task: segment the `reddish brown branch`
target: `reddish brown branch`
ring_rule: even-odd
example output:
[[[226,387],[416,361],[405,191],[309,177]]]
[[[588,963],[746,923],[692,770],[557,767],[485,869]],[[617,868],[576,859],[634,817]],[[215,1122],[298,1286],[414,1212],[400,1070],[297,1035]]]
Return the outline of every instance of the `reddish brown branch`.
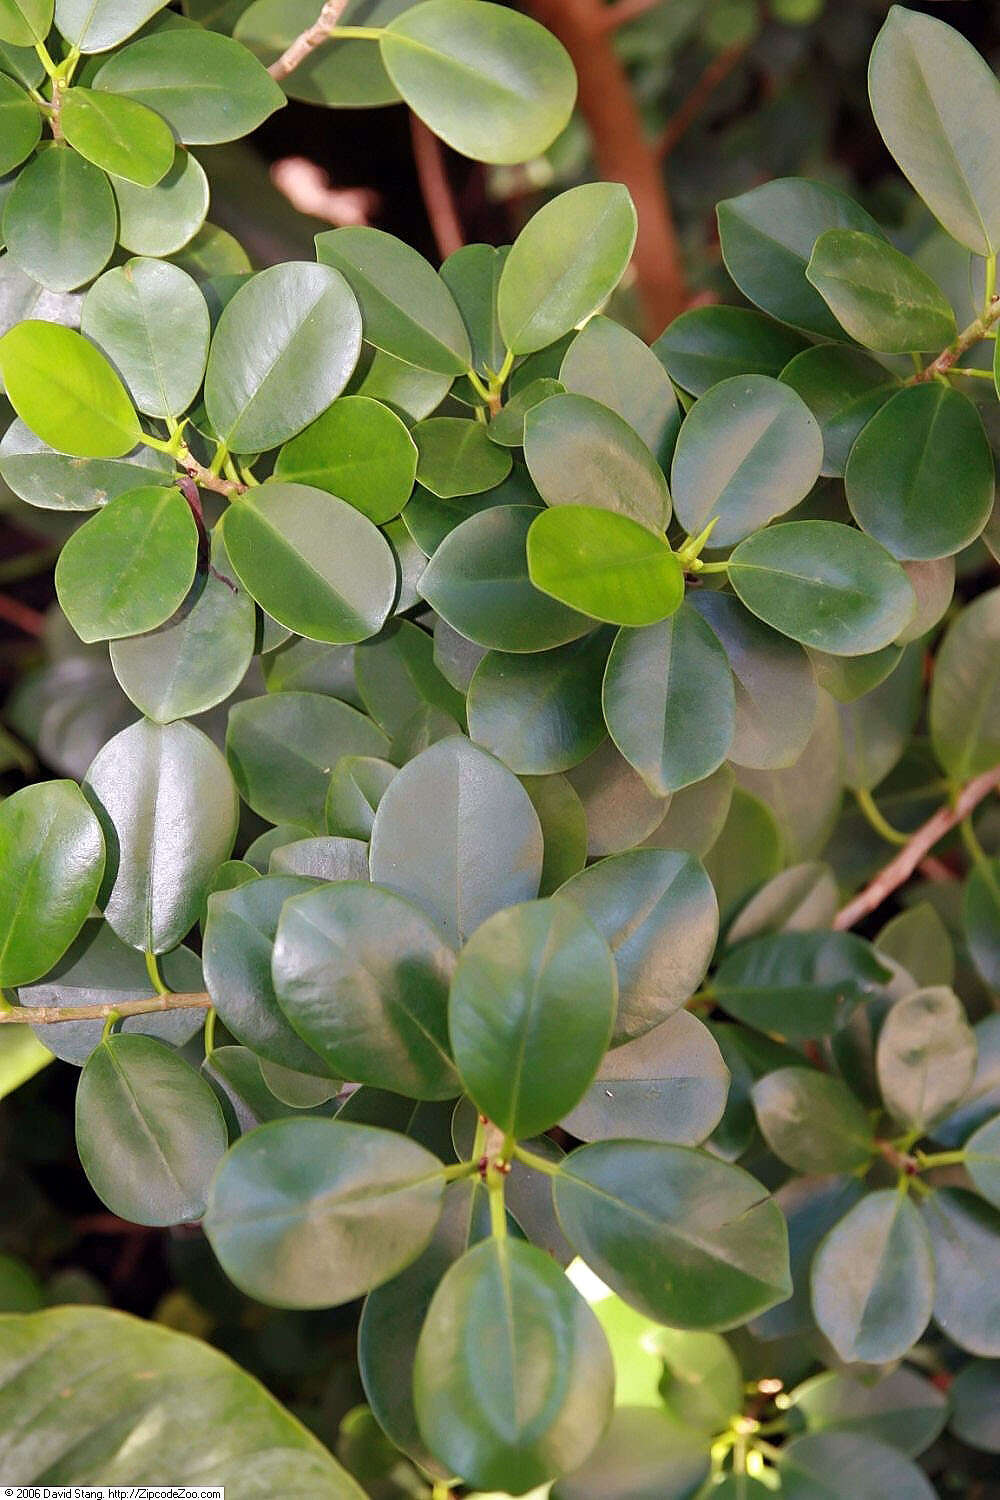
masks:
[[[605,7],[602,16],[603,29],[610,31],[640,17],[664,3],[664,0],[616,0],[615,4]]]
[[[837,930],[847,930],[876,909],[897,889],[909,879],[934,846],[948,833],[967,817],[983,799],[1000,786],[1000,765],[973,778],[961,791],[953,805],[945,805],[932,815],[908,840],[897,856],[878,873],[869,884],[838,913],[833,924]]]
[[[418,179],[440,258],[444,259],[466,243],[447,172],[443,149],[440,141],[424,122],[411,112],[410,117],[411,142]]]
[[[672,152],[704,107],[708,99],[715,90],[731,73],[746,51],[746,44],[736,44],[721,51],[704,70],[691,90],[670,120],[657,141],[655,149],[658,157],[662,160]]]
[[[41,638],[45,629],[45,618],[42,613],[16,599],[4,594],[0,594],[0,618],[15,626],[27,634]]]
[[[273,78],[280,81],[288,76],[320,45],[328,39],[331,31],[336,25],[347,6],[349,0],[326,0],[315,22],[295,39],[283,53],[269,66],[268,71]]]
[[[590,128],[598,171],[607,180],[624,182],[635,202],[639,226],[633,261],[646,333],[652,339],[685,308],[687,298],[682,259],[661,171],[654,151],[644,136],[638,111],[606,23],[607,11],[601,0],[528,0],[528,9],[561,40],[573,59],[578,75],[580,107]]]
[[[148,999],[61,1007],[57,1006],[40,1007],[11,1006],[0,1009],[0,1024],[24,1024],[37,1025],[89,1020],[106,1020],[112,1016],[119,1018],[185,1008],[210,1009],[213,1001],[207,992],[178,993],[168,992]]]

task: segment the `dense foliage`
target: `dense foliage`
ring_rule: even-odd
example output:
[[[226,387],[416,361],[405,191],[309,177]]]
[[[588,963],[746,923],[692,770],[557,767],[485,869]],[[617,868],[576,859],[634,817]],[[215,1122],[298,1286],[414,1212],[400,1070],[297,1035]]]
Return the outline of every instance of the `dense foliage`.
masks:
[[[295,91],[329,104],[405,100],[444,140],[478,159],[512,163],[544,151],[568,120],[575,82],[562,46],[526,17],[480,0],[350,0],[289,66],[316,0],[256,0],[229,38],[149,3],[60,0],[42,0],[0,0],[0,121],[4,191],[0,371],[14,416],[0,444],[0,476],[25,505],[80,515],[58,557],[51,659],[14,693],[8,721],[57,773],[0,803],[0,1076],[10,1089],[54,1056],[79,1068],[75,1141],[88,1181],[112,1214],[138,1225],[200,1224],[225,1278],[275,1309],[323,1310],[362,1299],[357,1359],[366,1398],[341,1451],[357,1480],[244,1373],[208,1347],[98,1308],[64,1307],[0,1319],[0,1415],[0,1480],[225,1483],[235,1497],[536,1493],[558,1500],[785,1497],[916,1500],[935,1493],[919,1459],[946,1426],[976,1449],[1000,1449],[1000,1017],[1000,590],[993,585],[1000,85],[970,44],[940,20],[894,6],[870,57],[871,109],[887,146],[940,228],[910,257],[860,204],[820,181],[779,178],[719,204],[720,252],[743,302],[688,310],[651,345],[601,312],[629,272],[637,213],[622,185],[590,181],[551,198],[507,248],[465,245],[437,270],[405,243],[369,226],[321,232],[315,258],[252,271],[236,240],[206,223],[205,175],[187,148],[243,136]]]

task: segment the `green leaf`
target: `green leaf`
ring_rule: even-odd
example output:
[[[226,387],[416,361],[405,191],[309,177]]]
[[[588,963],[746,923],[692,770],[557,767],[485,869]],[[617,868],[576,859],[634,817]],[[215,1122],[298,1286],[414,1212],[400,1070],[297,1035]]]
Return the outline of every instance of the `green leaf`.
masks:
[[[810,491],[819,474],[823,453],[822,437],[817,423],[803,401],[788,387],[764,375],[749,375],[723,381],[699,399],[681,426],[671,468],[671,482],[677,518],[691,536],[699,533],[718,516],[711,535],[711,546],[728,546],[743,539],[795,505]]]
[[[398,102],[399,96],[385,70],[378,47],[371,40],[331,39],[313,49],[282,83],[290,98],[335,107],[367,107]],[[240,12],[233,35],[268,66],[303,32],[317,20],[313,0],[257,0],[244,9],[243,0],[234,0],[236,12]],[[338,25],[380,27],[411,5],[414,0],[349,0],[338,19]]]
[[[454,376],[467,370],[471,357],[469,340],[459,309],[443,280],[418,252],[382,230],[352,226],[324,232],[315,237],[318,261],[339,270],[352,288],[362,311],[365,339],[380,350],[423,370]]]
[[[927,899],[916,903],[890,920],[880,931],[875,941],[877,950],[900,965],[921,988],[935,986],[952,986],[955,975],[955,954],[951,936],[936,908]]]
[[[995,1453],[1000,1451],[1000,1369],[995,1362],[973,1360],[964,1366],[955,1377],[949,1389],[952,1411],[949,1428],[961,1441],[977,1449]]]
[[[864,1195],[865,1189],[857,1176],[829,1176],[817,1178],[793,1177],[775,1192],[775,1200],[784,1215],[788,1227],[792,1293],[790,1298],[753,1320],[750,1331],[758,1338],[775,1339],[815,1333],[815,1326],[811,1305],[809,1278],[815,1251],[825,1236]],[[732,1148],[741,1154],[754,1138],[752,1108],[747,1135],[733,1142]],[[749,1072],[749,1064],[745,1056],[738,1053],[741,1071]],[[721,1149],[726,1142],[719,1131],[712,1142]],[[741,1040],[748,1035],[732,1027]],[[728,1115],[732,1108],[732,1094]]]
[[[112,642],[110,649],[111,663],[120,686],[143,715],[159,724],[200,714],[224,701],[235,691],[246,675],[254,653],[256,634],[256,611],[248,594],[232,582],[230,564],[218,532],[213,538],[212,566],[201,581],[201,589],[156,631]]]
[[[23,1025],[9,1026],[7,1034],[0,1038],[0,1101],[15,1092],[53,1060],[53,1054],[37,1039],[32,1030]]]
[[[81,1074],[76,1098],[76,1141],[81,1163],[94,1192],[115,1214],[136,1224],[169,1225],[201,1218],[205,1210],[209,1184],[228,1143],[223,1113],[212,1089],[172,1048],[147,1036],[111,1035],[97,1046],[88,1059]]]
[[[783,1448],[780,1465],[781,1493],[785,1500],[838,1500],[841,1495],[850,1493],[855,1500],[881,1500],[889,1494],[896,1500],[934,1500],[935,1492],[923,1471],[890,1446],[854,1432],[821,1432],[795,1438]]]
[[[69,1306],[2,1320],[0,1324],[0,1404],[12,1411],[44,1410],[58,1401],[60,1414],[58,1427],[37,1418],[25,1424],[5,1423],[0,1455],[5,1471],[15,1470],[25,1483],[66,1484],[160,1485],[166,1466],[179,1484],[200,1485],[209,1472],[213,1483],[244,1491],[262,1482],[275,1494],[309,1496],[311,1500],[363,1500],[363,1492],[317,1440],[273,1399],[260,1383],[201,1339],[186,1336],[162,1325],[102,1308]]]
[[[206,886],[218,865],[229,857],[237,831],[238,801],[230,772],[218,750],[202,732],[183,721],[161,727],[142,719],[112,738],[96,755],[83,785],[102,825],[110,853],[100,900],[107,921],[119,937],[137,949],[161,953],[176,947],[196,921],[203,904]]]
[[[724,763],[714,774],[672,796],[663,819],[644,840],[645,846],[686,851],[701,859],[709,852],[721,833],[727,819],[734,790],[733,768]]]
[[[844,473],[848,503],[859,525],[898,558],[931,559],[956,553],[979,535],[991,515],[994,493],[993,459],[977,408],[962,393],[932,382],[900,390],[874,414],[857,437]],[[942,494],[948,495],[948,505],[942,505]]]
[[[733,735],[727,757],[736,764],[763,770],[794,765],[807,746],[818,712],[818,698],[810,663],[802,648],[759,621],[732,596],[722,592],[705,590],[691,595],[691,605],[703,617],[723,647],[731,673],[734,690]]]
[[[718,911],[714,892],[703,867],[693,856],[674,850],[635,849],[592,865],[571,879],[558,893],[581,908],[605,939],[614,954],[619,980],[619,1009],[614,1038],[616,1044],[643,1035],[678,1010],[697,989],[707,969],[718,934]]]
[[[995,1207],[1000,1208],[1000,1117],[994,1117],[976,1130],[966,1142],[965,1149],[968,1154],[966,1162],[968,1173],[979,1193]]]
[[[502,367],[505,351],[496,316],[496,303],[498,283],[508,250],[481,244],[462,245],[442,262],[440,274],[458,306],[467,329],[472,348],[472,366],[482,374],[496,374]]]
[[[921,14],[893,5],[872,49],[868,79],[871,104],[877,126],[896,162],[949,234],[978,255],[995,253],[1000,246],[1000,193],[991,166],[1000,144],[1000,86],[987,63],[961,34],[934,17]]]
[[[623,852],[644,841],[662,821],[669,800],[655,795],[622,755],[609,737],[582,763],[565,774],[584,806],[587,829],[587,854],[592,857]]]
[[[956,564],[953,556],[925,561],[906,561],[903,565],[917,598],[917,611],[913,619],[897,639],[897,646],[903,646],[920,640],[941,621],[951,603],[955,590]]]
[[[535,516],[527,538],[528,571],[533,585],[565,604],[609,623],[634,626],[651,625],[675,613],[683,599],[684,585],[682,568],[663,536],[619,513],[584,505],[561,505]]]
[[[104,95],[84,87],[74,87],[66,91],[60,117],[61,128],[67,143],[97,167],[145,187],[155,186],[166,174],[174,160],[174,137],[168,124],[149,108],[126,96]]]
[[[101,271],[113,252],[116,236],[115,199],[105,173],[65,145],[57,145],[35,156],[21,172],[5,203],[3,214],[3,237],[11,260],[35,280],[54,291],[68,291],[89,281]]]
[[[489,652],[476,669],[468,689],[469,736],[519,775],[543,775],[563,771],[581,762],[602,742],[606,733],[600,707],[600,684],[608,649],[607,632],[599,631],[554,650],[520,655]]]
[[[481,1112],[508,1135],[520,1138],[542,1133],[575,1106],[592,1080],[609,1042],[617,1000],[615,964],[607,944],[584,914],[572,905],[553,898],[498,912],[477,928],[460,955],[451,986],[449,1029],[455,1059],[464,1087]]]
[[[587,822],[582,802],[567,778],[559,775],[521,777],[522,783],[536,811],[543,833],[544,853],[539,896],[552,895],[566,880],[584,868],[587,851]]]
[[[711,1032],[695,1016],[682,1009],[647,1033],[609,1051],[600,1065],[593,1083],[562,1122],[565,1129],[586,1142],[627,1137],[686,1145],[698,1145],[716,1128],[724,1110],[731,1076]]]
[[[279,920],[272,960],[272,979],[279,1006],[294,1029],[324,1061],[332,1075],[395,1091],[415,1099],[453,1098],[460,1090],[449,1052],[447,1032],[448,988],[455,956],[420,910],[394,893],[363,883],[342,882],[306,892],[286,902]]]
[[[199,162],[184,149],[177,148],[172,168],[153,188],[143,188],[122,178],[111,179],[119,218],[118,238],[122,246],[137,254],[152,256],[174,255],[193,242],[204,224],[209,204],[209,189],[206,175]]]
[[[604,303],[623,276],[634,247],[637,224],[636,212],[627,188],[615,183],[588,183],[561,194],[538,211],[519,234],[502,270],[498,293],[498,319],[506,345],[515,354],[526,354],[546,347],[586,319]]]
[[[468,640],[491,649],[512,652],[534,652],[558,646],[589,633],[595,621],[547,596],[530,581],[525,541],[538,510],[525,505],[496,505],[460,523],[444,538],[420,579],[420,593],[430,606]]]
[[[683,604],[668,620],[640,629],[620,629],[612,646],[603,683],[603,711],[613,741],[655,794],[663,796],[701,780],[716,770],[729,753],[734,734],[734,686],[725,651],[716,636],[696,611]]]
[[[41,137],[42,116],[37,106],[17,83],[4,75],[0,75],[0,174],[6,175],[30,156]],[[0,28],[3,24],[3,13],[0,9]]]
[[[180,416],[194,401],[200,389],[207,357],[210,329],[208,307],[196,282],[178,267],[157,260],[132,259],[123,266],[105,272],[89,290],[82,309],[81,331],[102,350],[122,375],[140,412],[162,419]]]
[[[315,1308],[346,1303],[395,1275],[419,1255],[428,1243],[440,1213],[445,1178],[439,1160],[421,1146],[395,1132],[333,1120],[300,1118],[271,1122],[240,1138],[222,1161],[212,1184],[203,1228],[226,1274],[246,1294],[276,1307]]]
[[[84,53],[95,53],[105,51],[121,42],[141,27],[164,6],[167,0],[55,0],[55,24],[64,39]]]
[[[717,895],[723,923],[727,923],[741,904],[760,886],[780,872],[786,862],[783,832],[768,804],[739,785],[732,789],[723,826],[705,855],[705,865]]]
[[[398,92],[420,118],[451,147],[475,159],[498,164],[517,164],[545,152],[569,121],[576,94],[575,72],[567,52],[551,33],[529,19],[494,4],[480,3],[473,12],[460,0],[426,0],[391,21],[379,41],[383,64]]]
[[[810,739],[801,755],[791,766],[769,770],[739,769],[741,785],[765,803],[777,821],[780,840],[788,858],[801,861],[813,858],[825,848],[841,810],[842,790],[837,752],[840,730],[835,704],[825,693],[819,694],[819,709]]]
[[[853,443],[870,419],[900,387],[899,380],[868,354],[845,345],[820,343],[796,355],[780,372],[780,380],[796,391],[811,411],[821,429],[824,448],[822,475],[842,478]]]
[[[317,833],[325,830],[325,800],[331,772],[343,754],[385,756],[389,747],[387,737],[368,717],[335,698],[317,693],[286,691],[255,698],[234,705],[229,714],[227,753],[242,798],[262,817],[273,823],[298,821]]]
[[[940,1188],[925,1200],[921,1210],[931,1237],[936,1271],[934,1320],[951,1341],[971,1353],[993,1358],[1000,1358],[1000,1297],[995,1270],[1000,1242],[1000,1211],[974,1194],[958,1188]]]
[[[896,1002],[888,1012],[879,1034],[876,1056],[878,1081],[887,1110],[908,1129],[919,1129],[922,1135],[932,1122],[949,1114],[962,1101],[972,1081],[976,1064],[976,1042],[960,1001],[950,989],[940,986],[920,990]]]
[[[151,985],[143,955],[121,941],[106,922],[98,918],[85,921],[76,939],[58,963],[40,980],[19,990],[20,1003],[30,1007],[97,1005],[116,1007],[122,1002],[150,998]],[[102,1040],[102,1021],[68,1021],[64,1020],[31,1028],[52,1054],[79,1067]],[[184,1046],[203,1025],[204,1011],[194,1008],[177,1009],[126,1017],[120,1024],[120,1033],[154,1036],[175,1046]],[[200,960],[190,949],[181,947],[165,955],[159,962],[164,981],[175,992],[196,992],[204,988]]]
[[[937,351],[957,337],[954,309],[932,278],[907,256],[878,236],[851,229],[830,229],[818,237],[806,270],[806,278],[820,293],[844,330],[862,346],[882,352]]]
[[[617,414],[630,426],[661,465],[668,464],[682,416],[675,393],[663,364],[639,337],[623,326],[603,316],[593,316],[574,339],[562,360],[558,377],[566,391],[588,397]]]
[[[178,489],[144,488],[119,495],[88,520],[69,538],[58,559],[55,580],[60,606],[79,637],[87,642],[137,635],[163,624],[182,603],[194,582],[198,549],[198,532],[190,506]]]
[[[511,455],[491,441],[484,426],[473,420],[447,416],[426,419],[415,426],[412,435],[418,450],[417,477],[420,483],[434,494],[446,499],[493,489],[507,477],[512,467]]]
[[[851,1171],[869,1165],[875,1152],[874,1136],[867,1112],[844,1082],[810,1068],[792,1066],[769,1072],[753,1086],[753,1101],[758,1125],[771,1151],[795,1170],[807,1175]]]
[[[588,1455],[608,1420],[613,1402],[614,1372],[608,1343],[593,1313],[554,1262],[540,1248],[509,1238],[487,1240],[466,1253],[446,1272],[433,1297],[417,1347],[414,1376],[415,1408],[422,1438],[442,1463],[478,1488],[502,1485],[524,1491],[576,1466]],[[480,1362],[483,1349],[491,1350],[489,1381],[482,1383]]]
[[[870,791],[881,783],[901,758],[908,744],[921,708],[924,663],[923,654],[918,645],[908,648],[896,669],[873,690],[846,704],[839,705],[842,779],[848,787]]]
[[[542,865],[542,832],[531,802],[515,776],[496,760],[458,735],[441,740],[421,752],[400,771],[383,795],[376,812],[371,839],[371,879],[410,898],[439,923],[450,941],[460,940],[496,911],[536,897]],[[425,810],[434,807],[434,820],[428,824]]]
[[[564,1232],[589,1266],[628,1303],[656,1321],[687,1328],[723,1329],[734,1326],[789,1296],[787,1233],[781,1212],[761,1185],[746,1172],[686,1147],[636,1141],[608,1141],[578,1148],[567,1158],[554,1182],[555,1203]]]
[[[1000,989],[1000,858],[974,867],[966,884],[962,912],[962,920],[968,949],[976,969],[990,988]]]
[[[1000,587],[974,598],[953,620],[938,651],[930,695],[929,718],[932,745],[938,761],[957,784],[993,767],[1000,759],[1000,655]]]
[[[133,449],[142,437],[138,420],[120,379],[104,357],[82,335],[61,325],[29,319],[14,326],[0,340],[0,366],[8,398],[21,419],[50,446],[81,457],[119,457]]]
[[[325,881],[368,880],[368,862],[366,845],[360,840],[331,836],[302,839],[272,849],[268,867],[270,872],[306,876]]]
[[[205,408],[216,434],[236,453],[253,453],[280,445],[308,425],[341,393],[355,367],[361,348],[361,319],[357,303],[344,278],[328,267],[304,262],[291,262],[261,271],[238,290],[221,315],[212,340],[205,379]]]
[[[0,889],[0,986],[11,987],[38,979],[57,963],[78,934],[93,905],[105,866],[104,838],[96,818],[73,781],[48,781],[22,788],[0,804],[0,866],[5,874]]]
[[[411,493],[416,472],[417,448],[404,423],[386,405],[365,396],[346,396],[335,402],[301,433],[283,446],[274,465],[275,479],[321,489],[347,502],[378,525],[400,513]]]
[[[327,1070],[321,1058],[293,1031],[278,1003],[272,980],[271,964],[273,945],[284,902],[313,888],[312,881],[288,875],[269,875],[248,884],[208,896],[203,951],[205,983],[219,1017],[235,1038],[263,1059],[300,1072],[323,1076]]]
[[[810,1431],[851,1431],[861,1433],[898,1449],[910,1457],[917,1457],[939,1436],[948,1414],[948,1398],[938,1387],[906,1365],[901,1365],[873,1383],[864,1376],[858,1378],[832,1371],[826,1371],[807,1380],[790,1394],[795,1406],[802,1414]]]
[[[94,89],[135,99],[163,118],[179,140],[187,144],[218,144],[248,135],[285,102],[281,89],[245,47],[225,36],[194,27],[165,30],[142,38],[111,57],[94,76]]]
[[[722,380],[736,375],[757,374],[778,377],[789,362],[807,346],[799,334],[750,308],[715,305],[695,308],[674,319],[652,346],[652,351],[678,385],[695,396],[700,396]]]
[[[0,0],[0,41],[21,48],[32,48],[36,43],[44,41],[51,29],[53,13],[53,0]]]
[[[842,932],[786,932],[753,938],[725,954],[716,973],[712,989],[719,1003],[729,1014],[758,1029],[794,1038],[816,1038],[834,1031],[842,1016],[890,977],[869,944],[853,934]]]
[[[729,580],[744,604],[763,621],[793,639],[835,655],[857,656],[880,649],[894,640],[915,612],[915,594],[904,572],[881,544],[839,523],[816,520],[786,522],[750,536],[737,547],[729,559]]]
[[[551,1492],[552,1500],[689,1500],[700,1494],[709,1469],[709,1453],[703,1434],[684,1425],[662,1409],[618,1404],[598,1445],[583,1465],[556,1483]],[[754,1500],[749,1489],[740,1493],[740,1500]],[[720,1500],[725,1490],[714,1486],[711,1493]]]
[[[723,258],[730,276],[747,298],[772,316],[807,332],[834,339],[840,338],[843,331],[821,296],[807,280],[805,272],[817,238],[827,230],[845,228],[885,238],[877,223],[853,200],[824,183],[795,178],[780,178],[718,204],[717,215]]]
[[[221,526],[226,549],[237,577],[257,603],[273,618],[308,639],[336,643],[356,642],[377,634],[393,606],[397,585],[396,566],[392,549],[370,520],[349,504],[322,490],[305,485],[270,481],[249,491],[224,514]]]
[[[844,1362],[885,1363],[902,1357],[922,1335],[930,1318],[934,1295],[934,1270],[928,1233],[912,1200],[893,1188],[868,1194],[830,1231],[816,1252],[811,1272],[812,1304],[818,1325]]]
[[[654,532],[662,532],[670,518],[671,504],[666,481],[650,450],[622,417],[586,395],[562,394],[550,396],[527,414],[524,430],[524,453],[532,480],[548,506],[598,506],[631,518]]]
[[[377,637],[358,646],[354,654],[354,676],[361,700],[369,713],[389,735],[394,735],[402,730],[412,715],[423,707],[431,706],[457,719],[464,717],[463,698],[444,678],[435,664],[433,638],[409,620],[395,620]]]

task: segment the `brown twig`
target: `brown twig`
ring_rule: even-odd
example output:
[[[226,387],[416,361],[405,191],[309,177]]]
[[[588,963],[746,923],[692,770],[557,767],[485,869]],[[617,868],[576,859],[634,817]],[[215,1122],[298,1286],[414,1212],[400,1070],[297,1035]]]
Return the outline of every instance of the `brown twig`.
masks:
[[[993,296],[987,309],[961,332],[953,342],[925,367],[909,377],[905,384],[912,385],[929,382],[939,376],[946,374],[962,355],[981,341],[1000,318],[1000,293]]]
[[[349,0],[326,0],[315,22],[292,41],[283,53],[269,66],[268,71],[273,78],[280,81],[290,75],[320,45],[328,39],[331,31],[336,25],[347,6]]]
[[[645,331],[652,339],[687,306],[687,292],[681,253],[660,168],[654,150],[644,136],[640,116],[623,67],[605,23],[607,10],[600,0],[527,0],[527,8],[563,42],[573,59],[578,75],[580,107],[590,128],[599,175],[608,180],[622,182],[630,191],[638,214],[638,234],[634,255],[634,266]]]
[[[45,618],[42,613],[16,599],[4,594],[0,594],[0,618],[15,626],[27,634],[41,638],[45,629]]]
[[[717,87],[729,76],[746,51],[746,44],[741,43],[727,47],[708,64],[675,113],[668,122],[656,143],[655,150],[657,157],[662,160],[674,150]]]
[[[466,243],[448,176],[441,142],[428,126],[411,111],[410,116],[411,141],[417,174],[425,206],[440,257],[444,259]]]
[[[148,999],[65,1007],[54,1006],[40,1007],[13,1006],[0,1010],[0,1024],[26,1024],[37,1025],[90,1020],[106,1020],[109,1016],[126,1017],[177,1009],[194,1008],[209,1009],[212,1005],[211,996],[205,992],[179,993],[168,992]]]
[[[928,856],[920,862],[918,867],[919,873],[931,883],[953,883],[958,877],[954,871],[942,860],[934,856]]]
[[[183,445],[178,456],[178,461],[183,467],[188,477],[200,488],[216,492],[229,498],[246,492],[247,485],[223,478],[196,460],[187,447]]]
[[[967,817],[983,799],[1000,786],[1000,766],[996,766],[973,779],[964,786],[953,804],[943,806],[912,834],[897,856],[883,868],[862,891],[841,909],[834,921],[835,930],[847,930],[879,907],[892,893],[909,879],[933,847],[948,833]]]

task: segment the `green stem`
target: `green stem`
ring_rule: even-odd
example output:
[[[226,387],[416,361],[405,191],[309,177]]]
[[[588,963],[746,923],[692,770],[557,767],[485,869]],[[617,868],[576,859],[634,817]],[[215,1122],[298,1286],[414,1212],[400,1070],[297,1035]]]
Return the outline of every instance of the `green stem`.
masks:
[[[466,375],[478,395],[488,404],[490,400],[490,392],[486,385],[481,380],[475,370],[471,366],[466,369]]]
[[[171,993],[170,987],[165,983],[160,972],[156,955],[147,949],[145,953],[146,969],[153,987],[158,995],[166,995]]]
[[[950,370],[951,377],[966,376],[984,379],[991,381],[994,379],[994,372],[989,370],[957,365]]]
[[[513,369],[515,358],[513,351],[507,349],[504,360],[491,383],[498,391],[505,384]]]
[[[907,845],[910,836],[894,828],[885,818],[878,808],[870,792],[864,787],[855,788],[855,796],[858,807],[871,827],[887,842],[900,846]]]
[[[487,1183],[491,1230],[492,1236],[499,1240],[505,1239],[507,1235],[507,1224],[505,1204],[505,1174],[492,1166],[487,1171]]]
[[[34,44],[34,49],[42,64],[48,77],[54,81],[60,75],[58,66],[53,60],[44,43],[39,41]]]
[[[102,1032],[101,1039],[102,1043],[106,1041],[111,1034],[115,1026],[122,1018],[121,1014],[117,1009],[112,1009],[106,1016]]]
[[[935,1168],[956,1165],[963,1165],[969,1158],[969,1153],[964,1149],[955,1150],[926,1154],[922,1152],[916,1152],[916,1159],[921,1170],[930,1170]]]
[[[472,1176],[478,1169],[476,1161],[465,1161],[446,1166],[443,1170],[444,1180],[449,1182]]]
[[[336,26],[327,31],[327,36],[332,39],[352,39],[377,41],[389,34],[388,28],[382,27],[374,28],[355,26]]]
[[[513,1157],[533,1169],[551,1177],[559,1176],[561,1169],[560,1165],[549,1161],[543,1157],[518,1144],[514,1146]]]
[[[985,258],[985,281],[982,317],[984,321],[988,318],[992,308],[993,300],[996,294],[997,268],[997,254],[994,253]]]
[[[216,1012],[213,1006],[207,1013],[204,1028],[204,1050],[206,1062],[210,1060],[215,1048],[215,1034]]]
[[[712,563],[707,563],[697,560],[698,565],[696,571],[700,574],[727,573],[729,568],[729,560]]]

